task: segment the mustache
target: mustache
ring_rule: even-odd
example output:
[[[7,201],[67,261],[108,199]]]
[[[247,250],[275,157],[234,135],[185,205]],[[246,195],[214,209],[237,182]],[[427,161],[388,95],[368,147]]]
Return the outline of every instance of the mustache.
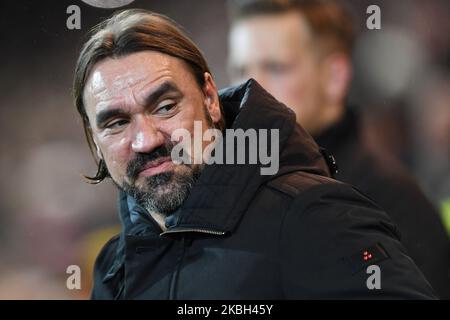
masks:
[[[137,153],[134,159],[130,161],[127,167],[126,173],[130,181],[134,182],[139,174],[144,168],[148,163],[152,162],[164,157],[170,157],[172,149],[173,149],[174,145],[173,143],[167,143],[162,145],[150,153]]]

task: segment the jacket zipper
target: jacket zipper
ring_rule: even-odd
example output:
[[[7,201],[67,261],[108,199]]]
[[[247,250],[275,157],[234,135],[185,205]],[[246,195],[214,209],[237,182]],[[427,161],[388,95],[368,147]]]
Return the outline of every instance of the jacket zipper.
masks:
[[[181,250],[181,254],[177,262],[177,264],[174,272],[172,275],[169,288],[169,300],[175,300],[176,298],[176,289],[178,278],[182,264],[184,256],[185,250],[185,238],[183,235],[182,239]]]
[[[169,292],[169,300],[175,300],[177,292],[177,284],[180,271],[183,261],[186,249],[185,244],[185,235],[182,238],[182,245],[181,243],[182,248],[181,255],[177,263],[176,269],[172,276],[170,283]],[[221,236],[221,235],[225,235],[226,232],[222,231],[206,229],[202,228],[178,228],[171,230],[167,230],[159,234],[161,236],[169,234],[181,233],[192,232],[209,234]]]
[[[196,228],[176,228],[178,229],[169,230],[163,231],[165,232],[160,233],[160,237],[161,236],[168,234],[178,233],[191,232],[202,233],[216,235],[225,235],[226,232],[222,231],[208,229]]]

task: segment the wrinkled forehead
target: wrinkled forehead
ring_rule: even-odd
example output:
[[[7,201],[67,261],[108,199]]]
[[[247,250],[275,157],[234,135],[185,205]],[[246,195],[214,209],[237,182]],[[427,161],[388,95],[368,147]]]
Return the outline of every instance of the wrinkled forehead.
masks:
[[[183,60],[161,53],[153,51],[143,51],[116,58],[108,58],[97,63],[93,68],[89,76],[84,89],[83,96],[84,100],[87,105],[101,101],[119,98],[127,93],[137,94],[144,88],[156,83],[162,79],[169,79],[177,84],[181,88],[194,79],[193,75],[188,66]]]

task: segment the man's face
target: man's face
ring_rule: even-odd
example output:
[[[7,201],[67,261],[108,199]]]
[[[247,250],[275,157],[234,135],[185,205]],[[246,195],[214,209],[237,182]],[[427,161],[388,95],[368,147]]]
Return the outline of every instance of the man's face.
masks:
[[[277,99],[295,111],[298,122],[311,132],[317,131],[320,124],[319,120],[322,106],[321,100],[322,96],[320,79],[321,75],[320,64],[317,57],[312,48],[312,42],[308,27],[301,15],[295,12],[281,14],[263,15],[248,18],[238,22],[233,26],[230,34],[229,43],[230,52],[229,61],[232,81],[237,82],[251,77],[255,79]]]
[[[189,68],[182,60],[155,51],[144,51],[117,58],[108,58],[95,65],[86,84],[84,92],[84,102],[95,142],[98,148],[97,153],[105,162],[111,177],[118,186],[133,196],[150,211],[166,215],[177,209],[184,200],[200,170],[198,165],[175,164],[171,161],[170,152],[175,142],[171,142],[171,134],[175,129],[184,128],[192,134],[194,130],[194,120],[202,121],[202,128],[207,129],[211,126],[211,122],[218,122],[220,115],[216,89],[213,81],[208,77],[204,88],[200,88]]]

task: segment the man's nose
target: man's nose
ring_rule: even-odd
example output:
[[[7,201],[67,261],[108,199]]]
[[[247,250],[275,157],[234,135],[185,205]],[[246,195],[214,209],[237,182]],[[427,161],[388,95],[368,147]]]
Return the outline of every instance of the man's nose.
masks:
[[[133,137],[131,146],[133,151],[137,153],[149,153],[164,143],[164,139],[163,135],[160,131],[151,120],[144,118],[136,121],[136,126]]]

